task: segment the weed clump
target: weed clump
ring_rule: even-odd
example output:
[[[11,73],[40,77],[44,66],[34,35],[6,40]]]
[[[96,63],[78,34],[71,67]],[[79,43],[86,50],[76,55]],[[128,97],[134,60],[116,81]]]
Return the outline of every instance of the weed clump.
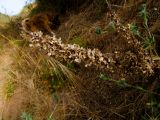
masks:
[[[72,38],[71,42],[72,44],[76,44],[80,46],[81,47],[86,48],[87,46],[87,45],[84,39],[80,36],[76,36]]]
[[[5,98],[7,99],[11,98],[14,93],[15,88],[16,90],[16,85],[14,81],[10,80],[8,80],[6,84],[5,91],[4,89]]]

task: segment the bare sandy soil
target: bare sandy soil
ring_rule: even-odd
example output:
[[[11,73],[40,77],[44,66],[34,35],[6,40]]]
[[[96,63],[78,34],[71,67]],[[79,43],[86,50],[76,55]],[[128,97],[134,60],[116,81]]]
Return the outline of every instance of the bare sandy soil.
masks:
[[[5,101],[4,91],[4,87],[6,82],[8,78],[9,77],[8,72],[10,69],[11,65],[13,61],[11,56],[12,52],[13,51],[9,48],[8,48],[4,50],[0,53],[0,120],[2,119],[2,116],[4,108],[3,109]]]

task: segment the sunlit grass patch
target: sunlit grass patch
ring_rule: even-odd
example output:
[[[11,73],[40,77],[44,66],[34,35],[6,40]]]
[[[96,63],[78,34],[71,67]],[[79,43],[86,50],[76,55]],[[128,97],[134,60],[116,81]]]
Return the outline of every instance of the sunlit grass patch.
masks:
[[[11,98],[14,93],[15,89],[16,89],[16,85],[14,81],[12,80],[7,80],[6,85],[4,89],[4,95],[6,99],[7,99]]]
[[[33,120],[33,118],[31,114],[26,112],[23,112],[21,116],[22,120]]]
[[[42,69],[41,73],[40,78],[43,82],[48,84],[50,90],[51,89],[53,91],[55,91],[62,87],[63,86],[67,83],[67,78],[66,80],[65,76],[61,70],[57,68],[49,68],[51,69],[47,69],[43,71]]]
[[[10,43],[13,45],[17,46],[18,47],[22,47],[29,44],[28,43],[28,42],[22,39],[21,40],[19,39],[12,39]]]
[[[33,79],[35,86],[35,87],[41,91],[45,90],[46,91],[54,92],[66,86],[71,82],[76,79],[75,75],[69,70],[69,68],[64,65],[57,60],[56,60],[53,58],[49,58],[41,53],[35,49],[31,49],[24,47],[23,48],[18,50],[14,58],[15,60],[15,66],[13,66],[17,69],[18,73],[25,76],[29,79]]]
[[[72,38],[71,42],[72,44],[76,44],[80,46],[81,47],[86,48],[87,46],[87,44],[85,40],[80,36],[76,36]]]
[[[0,55],[1,53],[2,52],[4,48],[3,44],[0,44]]]
[[[0,55],[2,51],[3,51],[5,47],[5,44],[6,40],[2,37],[4,36],[0,34]]]

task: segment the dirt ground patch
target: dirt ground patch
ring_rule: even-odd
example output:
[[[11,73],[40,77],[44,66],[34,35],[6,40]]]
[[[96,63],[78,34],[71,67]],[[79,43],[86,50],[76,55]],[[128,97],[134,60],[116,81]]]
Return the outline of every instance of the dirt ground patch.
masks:
[[[0,111],[1,109],[0,114],[0,119],[2,116],[3,110],[3,106],[5,101],[4,98],[5,98],[4,93],[4,87],[6,82],[8,78],[8,71],[9,71],[11,66],[13,62],[11,55],[12,53],[12,49],[10,48],[6,48],[8,49],[3,50],[1,54],[0,55]]]

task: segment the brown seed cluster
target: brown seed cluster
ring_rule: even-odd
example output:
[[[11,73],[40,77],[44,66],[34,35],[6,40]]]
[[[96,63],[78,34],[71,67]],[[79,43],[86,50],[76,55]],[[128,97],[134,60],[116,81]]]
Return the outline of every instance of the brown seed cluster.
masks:
[[[117,15],[113,13],[113,20],[116,21],[116,28],[118,33],[122,33],[122,36],[127,39],[127,44],[131,47],[132,51],[131,50],[127,52],[127,50],[125,55],[123,54],[119,51],[115,51],[115,54],[107,53],[103,53],[99,50],[97,49],[83,48],[76,44],[66,44],[62,42],[61,38],[57,38],[55,34],[53,32],[52,35],[45,35],[41,32],[32,32],[27,35],[26,33],[23,33],[23,37],[29,39],[30,43],[30,47],[35,47],[46,52],[48,56],[51,56],[59,60],[70,62],[74,62],[80,64],[84,64],[86,68],[87,67],[94,66],[98,68],[102,68],[113,73],[116,68],[117,67],[129,69],[130,68],[134,68],[134,71],[138,71],[143,74],[149,74],[153,72],[152,67],[152,61],[148,59],[146,59],[146,54],[141,46],[139,41],[133,38],[134,37],[130,34],[128,25],[126,26],[122,25]],[[116,62],[117,60],[120,64],[118,67]],[[127,53],[131,53],[132,54],[127,54]],[[125,67],[128,66],[129,68]]]
[[[119,34],[121,34],[122,37],[126,39],[123,40],[127,40],[127,44],[130,46],[130,50],[126,51],[125,55],[121,56],[120,53],[117,58],[120,59],[121,59],[121,65],[126,67],[128,64],[130,69],[134,69],[134,72],[137,72],[137,74],[140,74],[140,70],[142,73],[143,74],[153,73],[154,61],[153,62],[151,56],[149,56],[148,52],[143,49],[141,45],[140,41],[139,41],[136,39],[134,37],[131,33],[130,30],[130,24],[124,25],[120,22],[120,17],[115,13],[113,13],[109,16],[112,16],[113,20],[114,22],[115,20],[116,29]],[[125,61],[127,62],[124,62]],[[123,65],[124,64],[126,65]]]
[[[103,54],[97,49],[83,48],[76,44],[66,44],[62,43],[62,42],[61,38],[56,38],[56,36],[54,33],[50,36],[51,35],[43,35],[43,33],[41,32],[37,32],[35,33],[30,33],[31,38],[30,41],[30,47],[37,47],[42,50],[46,51],[48,56],[50,56],[66,61],[80,63],[84,63],[85,65],[85,67],[94,66],[98,67],[99,68],[109,68],[111,63],[113,64],[114,62],[111,56],[107,55],[108,54]]]

